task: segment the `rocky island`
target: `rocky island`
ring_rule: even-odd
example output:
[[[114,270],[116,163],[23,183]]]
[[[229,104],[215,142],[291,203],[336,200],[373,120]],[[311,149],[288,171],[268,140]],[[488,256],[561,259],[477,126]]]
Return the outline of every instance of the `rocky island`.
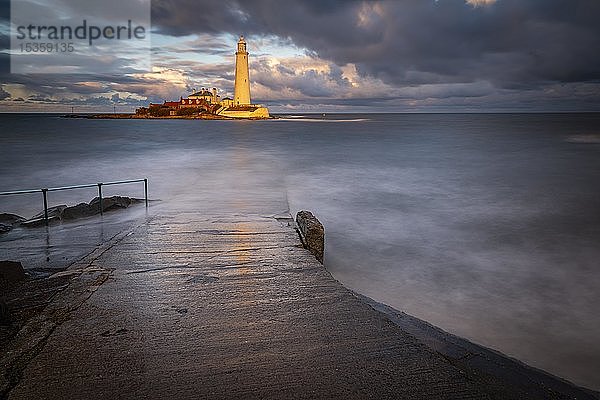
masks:
[[[243,119],[271,119],[268,108],[251,102],[250,89],[250,81],[248,64],[249,54],[247,50],[247,43],[241,35],[237,44],[235,69],[234,98],[227,97],[221,98],[216,87],[211,90],[202,87],[199,91],[194,90],[186,98],[182,97],[177,101],[163,101],[163,103],[151,103],[146,107],[139,107],[134,114],[118,113],[108,114],[73,114],[64,116],[71,118],[112,119],[206,119],[214,120]]]

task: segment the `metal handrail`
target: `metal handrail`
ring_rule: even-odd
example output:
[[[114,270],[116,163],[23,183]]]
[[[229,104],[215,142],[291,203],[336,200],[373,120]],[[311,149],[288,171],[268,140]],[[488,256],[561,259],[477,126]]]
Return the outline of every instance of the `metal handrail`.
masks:
[[[44,215],[46,226],[49,222],[48,211],[47,193],[49,192],[67,190],[86,188],[94,187],[98,187],[98,193],[100,210],[100,214],[103,215],[103,207],[102,186],[125,184],[140,182],[144,182],[145,207],[148,207],[148,178],[142,178],[140,179],[124,180],[120,181],[102,182],[91,184],[86,184],[69,186],[46,188],[23,190],[0,192],[0,196],[26,194],[42,192],[44,204]]]

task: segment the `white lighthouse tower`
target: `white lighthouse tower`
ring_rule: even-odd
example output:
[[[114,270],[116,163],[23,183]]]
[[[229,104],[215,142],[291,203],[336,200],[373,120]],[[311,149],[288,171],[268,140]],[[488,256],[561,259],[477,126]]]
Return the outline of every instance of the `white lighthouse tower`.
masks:
[[[243,36],[241,35],[237,44],[235,71],[234,94],[233,100],[225,98],[220,102],[221,108],[217,110],[216,114],[231,118],[260,119],[267,119],[270,117],[268,108],[261,105],[251,104],[250,91],[250,81],[249,74],[247,44]]]
[[[250,85],[249,76],[248,57],[249,55],[247,51],[246,42],[243,36],[241,36],[237,44],[236,59],[235,79],[234,90],[234,106],[251,105],[250,94]]]

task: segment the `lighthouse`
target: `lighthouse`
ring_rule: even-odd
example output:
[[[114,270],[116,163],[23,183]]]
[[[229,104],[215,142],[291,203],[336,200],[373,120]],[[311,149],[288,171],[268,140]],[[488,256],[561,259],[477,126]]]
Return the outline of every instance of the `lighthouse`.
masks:
[[[243,36],[241,36],[237,44],[235,73],[234,96],[234,106],[251,105],[250,96],[250,87],[249,76],[248,57],[249,55],[247,51],[246,42]]]
[[[268,108],[258,104],[252,104],[250,96],[250,81],[249,74],[247,44],[243,36],[238,39],[235,63],[235,71],[234,94],[233,100],[229,98],[225,98],[220,101],[220,107],[215,113],[219,115],[230,118],[257,119],[266,119],[270,118],[269,112]]]

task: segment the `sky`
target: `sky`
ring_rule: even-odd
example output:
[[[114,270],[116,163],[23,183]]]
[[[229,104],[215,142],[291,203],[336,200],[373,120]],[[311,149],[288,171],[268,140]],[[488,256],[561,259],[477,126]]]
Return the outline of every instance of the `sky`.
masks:
[[[436,0],[344,1],[225,0],[211,1],[189,0],[154,0],[151,4],[151,63],[146,69],[131,67],[135,52],[117,55],[110,62],[123,67],[118,72],[104,73],[95,69],[93,73],[15,74],[10,70],[10,4],[8,0],[0,0],[0,112],[67,111],[72,107],[77,111],[131,111],[150,102],[179,99],[202,87],[217,87],[222,96],[233,95],[234,55],[237,38],[242,34],[247,38],[249,53],[252,102],[267,105],[272,112],[513,112],[600,111],[600,0]]]

